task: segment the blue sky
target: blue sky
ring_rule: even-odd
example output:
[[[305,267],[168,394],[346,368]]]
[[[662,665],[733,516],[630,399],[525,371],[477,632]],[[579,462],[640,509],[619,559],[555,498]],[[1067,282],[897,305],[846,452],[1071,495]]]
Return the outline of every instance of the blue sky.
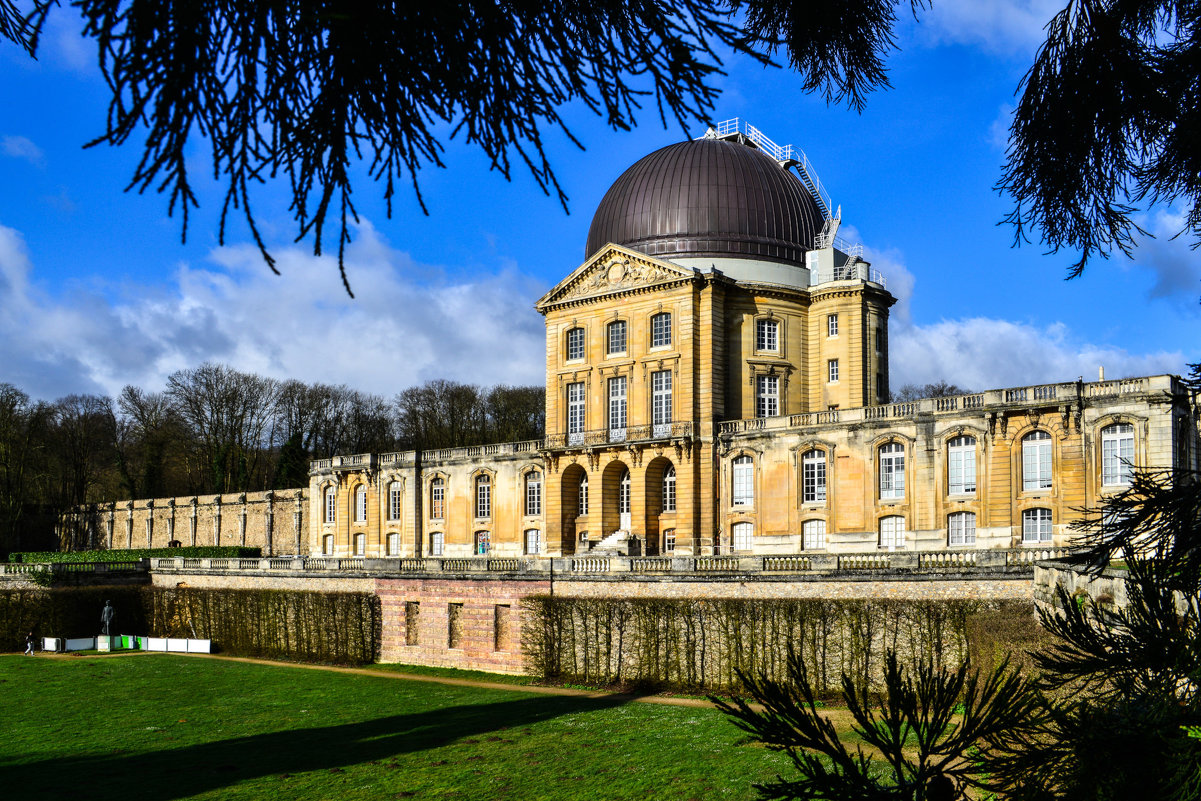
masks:
[[[391,220],[385,217],[380,188],[362,181],[355,194],[364,220],[347,258],[356,300],[347,299],[331,259],[313,257],[310,243],[293,244],[286,186],[264,186],[254,204],[284,277],[270,274],[239,224],[230,229],[226,247],[217,247],[216,220],[221,194],[204,182],[186,245],[180,243],[179,218],[168,218],[165,196],[122,192],[140,153],[135,147],[81,149],[102,127],[108,93],[70,11],[57,13],[36,63],[9,44],[0,47],[0,329],[0,379],[46,400],[74,392],[116,393],[127,382],[158,390],[171,372],[211,360],[277,377],[341,383],[387,396],[432,377],[480,383],[542,383],[544,338],[534,299],[580,264],[591,214],[610,183],[639,156],[686,137],[646,108],[634,132],[614,133],[579,108],[565,110],[584,152],[557,134],[550,137],[551,160],[571,202],[569,216],[524,173],[506,183],[474,149],[448,142],[444,170],[427,169],[419,176],[430,216],[423,216],[412,195],[402,192]],[[976,389],[1095,377],[1102,364],[1108,377],[1184,371],[1186,362],[1201,361],[1201,254],[1170,236],[1180,229],[1180,209],[1151,209],[1141,223],[1160,238],[1144,242],[1134,257],[1092,262],[1082,279],[1062,281],[1073,254],[1046,255],[1037,243],[1013,249],[1011,228],[997,225],[1010,206],[996,191],[1010,103],[1056,3],[1033,0],[985,3],[941,2],[918,23],[905,20],[890,66],[893,90],[874,94],[862,115],[803,94],[791,72],[731,59],[714,119],[742,117],[779,142],[804,148],[844,218],[843,235],[859,239],[899,300],[892,319],[892,385],[943,379]],[[196,142],[193,173],[204,175],[206,143]]]

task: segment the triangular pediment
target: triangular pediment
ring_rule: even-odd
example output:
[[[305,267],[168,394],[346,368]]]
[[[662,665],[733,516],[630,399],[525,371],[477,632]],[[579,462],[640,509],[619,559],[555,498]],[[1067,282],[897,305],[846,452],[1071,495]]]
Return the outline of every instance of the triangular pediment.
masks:
[[[620,292],[690,279],[695,275],[695,270],[660,260],[618,245],[608,244],[600,250],[542,297],[534,306],[541,311],[554,304],[581,299],[611,295]]]

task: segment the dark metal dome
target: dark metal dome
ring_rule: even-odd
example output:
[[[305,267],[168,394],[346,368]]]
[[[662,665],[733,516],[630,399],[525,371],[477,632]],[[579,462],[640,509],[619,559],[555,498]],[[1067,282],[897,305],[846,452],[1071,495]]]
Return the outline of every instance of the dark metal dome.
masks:
[[[592,220],[587,240],[585,259],[611,241],[656,257],[691,256],[729,256],[800,263],[825,221],[811,196],[798,179],[762,151],[731,140],[701,139],[668,146],[649,154],[627,169],[606,192]]]

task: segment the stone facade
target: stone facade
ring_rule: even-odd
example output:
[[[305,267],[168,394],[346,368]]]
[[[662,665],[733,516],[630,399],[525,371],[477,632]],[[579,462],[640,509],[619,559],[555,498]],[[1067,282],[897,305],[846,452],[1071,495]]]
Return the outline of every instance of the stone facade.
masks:
[[[65,523],[81,528],[87,533],[85,540],[92,547],[115,549],[164,548],[172,546],[244,546],[261,548],[264,555],[307,553],[310,538],[306,506],[307,488],[261,492],[136,500],[94,505],[75,511]]]

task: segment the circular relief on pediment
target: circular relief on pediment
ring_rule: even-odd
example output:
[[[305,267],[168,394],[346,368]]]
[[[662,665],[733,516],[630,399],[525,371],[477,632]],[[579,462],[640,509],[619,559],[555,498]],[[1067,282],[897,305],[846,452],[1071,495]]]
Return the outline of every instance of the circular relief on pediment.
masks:
[[[606,277],[609,284],[615,284],[619,283],[626,277],[627,271],[627,264],[625,261],[615,260],[609,265]]]

